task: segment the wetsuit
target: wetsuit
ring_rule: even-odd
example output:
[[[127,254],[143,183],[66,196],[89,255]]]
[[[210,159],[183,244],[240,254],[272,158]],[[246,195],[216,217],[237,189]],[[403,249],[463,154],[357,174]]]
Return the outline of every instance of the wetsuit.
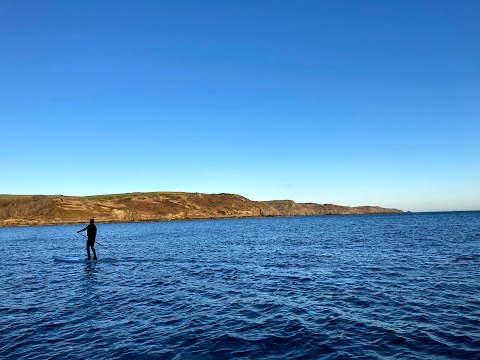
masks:
[[[89,249],[91,246],[94,256],[94,261],[96,258],[96,251],[95,253],[94,245],[96,237],[97,229],[95,225],[94,224],[90,224],[86,227],[87,231],[87,242],[86,247],[88,258],[89,260],[90,258],[90,249]]]
[[[87,246],[93,246],[95,241],[97,230],[96,225],[92,224],[90,224],[86,227],[87,231],[87,235],[88,239],[87,242]]]

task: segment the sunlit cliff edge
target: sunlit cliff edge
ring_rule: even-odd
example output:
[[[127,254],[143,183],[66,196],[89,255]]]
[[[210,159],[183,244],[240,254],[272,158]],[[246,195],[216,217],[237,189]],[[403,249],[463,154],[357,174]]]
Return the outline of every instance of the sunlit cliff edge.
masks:
[[[49,224],[61,224],[85,222],[92,218],[99,222],[161,221],[166,220],[224,218],[286,216],[314,215],[355,214],[384,213],[402,213],[402,210],[384,208],[376,206],[349,207],[330,204],[299,203],[289,200],[259,201],[253,201],[237,194],[213,194],[170,192],[150,192],[146,193],[134,193],[88,196],[38,195],[0,195],[0,226],[38,225]]]

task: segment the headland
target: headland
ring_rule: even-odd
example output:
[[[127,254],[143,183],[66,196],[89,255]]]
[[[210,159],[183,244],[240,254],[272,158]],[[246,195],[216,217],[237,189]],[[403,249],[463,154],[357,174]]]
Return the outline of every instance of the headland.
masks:
[[[288,216],[322,215],[387,213],[403,213],[403,210],[370,206],[351,207],[331,204],[303,203],[297,203],[291,200],[254,201],[240,195],[223,193],[219,194],[189,193],[183,192],[137,192],[133,193],[86,196],[45,195],[0,195],[0,226],[42,225],[54,224],[82,223],[93,217],[97,222],[165,221],[170,220],[226,218]]]

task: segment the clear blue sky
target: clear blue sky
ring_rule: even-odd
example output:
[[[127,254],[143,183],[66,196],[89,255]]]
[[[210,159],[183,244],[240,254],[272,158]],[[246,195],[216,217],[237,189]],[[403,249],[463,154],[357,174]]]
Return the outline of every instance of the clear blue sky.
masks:
[[[480,209],[480,1],[282,1],[278,0],[214,1],[39,1],[5,0],[0,2],[0,82],[1,160],[0,193],[81,195],[141,191],[227,192],[240,194],[254,200],[291,199],[300,202],[309,202],[396,207],[411,211]]]

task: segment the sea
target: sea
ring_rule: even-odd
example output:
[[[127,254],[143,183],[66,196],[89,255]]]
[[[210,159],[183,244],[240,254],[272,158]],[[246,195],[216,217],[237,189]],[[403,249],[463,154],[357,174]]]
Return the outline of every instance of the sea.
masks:
[[[480,212],[424,213],[285,217],[98,224],[97,248],[98,259],[118,259],[112,262],[66,263],[53,260],[54,255],[85,257],[85,239],[75,232],[88,224],[0,228],[1,261],[0,266],[0,359],[480,359]]]

